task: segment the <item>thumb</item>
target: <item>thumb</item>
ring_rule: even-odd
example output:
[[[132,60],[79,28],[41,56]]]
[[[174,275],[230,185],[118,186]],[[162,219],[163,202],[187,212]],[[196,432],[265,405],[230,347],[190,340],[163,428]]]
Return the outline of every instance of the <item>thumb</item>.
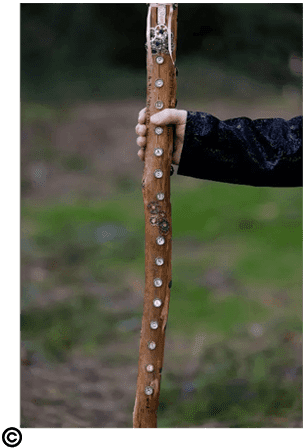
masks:
[[[152,124],[158,125],[179,124],[183,124],[184,118],[184,111],[179,110],[177,109],[173,109],[167,108],[162,111],[155,114],[151,116],[150,120]]]

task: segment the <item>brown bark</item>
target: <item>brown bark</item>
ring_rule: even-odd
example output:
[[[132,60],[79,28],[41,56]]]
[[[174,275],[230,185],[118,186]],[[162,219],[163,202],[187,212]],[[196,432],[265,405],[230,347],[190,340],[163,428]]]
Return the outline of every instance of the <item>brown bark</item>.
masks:
[[[147,116],[146,120],[147,132],[147,143],[145,151],[145,162],[142,185],[145,219],[145,285],[144,302],[139,355],[138,377],[135,404],[133,415],[133,428],[157,428],[157,412],[159,401],[161,374],[163,363],[166,325],[168,316],[171,282],[172,227],[170,195],[170,170],[172,158],[173,142],[173,127],[164,125],[162,135],[156,135],[155,130],[156,126],[150,123],[150,116],[166,108],[174,108],[176,104],[176,70],[171,58],[170,54],[160,53],[164,60],[162,64],[156,63],[156,58],[160,54],[153,55],[148,51],[147,58]],[[172,52],[173,62],[176,57],[177,29],[177,7],[175,3],[171,24],[171,28],[174,38],[174,48]],[[155,27],[157,23],[157,7],[151,5],[151,27]],[[166,27],[168,24],[170,4],[166,4]],[[162,148],[164,153],[157,157],[154,153],[155,148]],[[163,87],[156,87],[154,82],[158,79],[163,79]],[[163,106],[159,111],[154,104],[158,101],[163,101]],[[161,170],[163,174],[160,179],[155,176],[155,170]],[[149,396],[144,392],[147,386],[152,387],[152,392]],[[156,242],[158,237],[164,237],[164,244],[160,245]],[[160,299],[162,304],[158,307],[154,306],[154,299]],[[162,285],[156,287],[154,283],[155,279],[161,279]],[[155,260],[159,257],[165,262],[158,266]],[[164,193],[164,200],[157,199],[157,193]],[[151,328],[151,322],[155,322],[159,325],[156,329]],[[156,344],[154,349],[149,348],[150,341]],[[149,365],[153,365],[153,371],[146,370]]]

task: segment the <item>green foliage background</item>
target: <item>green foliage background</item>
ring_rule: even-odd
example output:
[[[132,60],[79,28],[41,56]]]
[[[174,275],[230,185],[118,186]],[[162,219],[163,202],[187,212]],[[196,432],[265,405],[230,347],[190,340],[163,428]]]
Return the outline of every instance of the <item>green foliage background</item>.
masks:
[[[50,102],[68,100],[137,97],[145,99],[145,49],[141,42],[145,41],[147,4],[29,4],[21,4],[21,96]],[[186,75],[196,69],[194,61],[198,57],[200,67],[206,68],[216,63],[224,70],[233,70],[258,82],[274,86],[280,90],[288,83],[300,88],[302,82],[288,68],[290,53],[302,58],[302,5],[293,3],[271,4],[241,4],[183,3],[179,5],[178,36],[178,65],[182,66]],[[193,94],[198,86],[194,85]],[[196,72],[197,79],[200,74]]]

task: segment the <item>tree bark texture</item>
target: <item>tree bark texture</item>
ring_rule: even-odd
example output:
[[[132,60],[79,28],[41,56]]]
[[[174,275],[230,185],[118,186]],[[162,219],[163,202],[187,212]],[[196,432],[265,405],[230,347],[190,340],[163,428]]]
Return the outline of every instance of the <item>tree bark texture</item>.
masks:
[[[172,278],[171,274],[172,236],[172,227],[170,193],[170,181],[173,144],[173,126],[156,126],[150,123],[150,116],[166,108],[176,108],[176,69],[174,64],[176,57],[177,31],[177,4],[161,4],[162,8],[158,11],[159,4],[149,4],[151,34],[154,28],[165,21],[165,26],[160,28],[172,33],[169,45],[170,51],[152,52],[151,48],[147,46],[147,91],[146,132],[147,142],[145,150],[145,161],[142,185],[145,219],[145,288],[142,324],[140,341],[137,386],[133,418],[133,428],[157,428],[157,412],[159,404],[160,384],[164,353],[166,322],[167,324]]]

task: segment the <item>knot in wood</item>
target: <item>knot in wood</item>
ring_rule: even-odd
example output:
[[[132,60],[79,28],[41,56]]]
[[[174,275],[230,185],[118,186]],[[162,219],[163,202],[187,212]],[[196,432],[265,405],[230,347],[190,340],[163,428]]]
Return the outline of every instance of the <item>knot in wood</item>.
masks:
[[[150,213],[155,214],[157,214],[158,213],[160,208],[159,205],[156,201],[151,201],[148,205],[147,207]]]
[[[162,220],[166,219],[166,212],[164,211],[159,211],[158,216],[161,220]]]
[[[159,222],[159,226],[161,233],[167,233],[169,230],[169,225],[168,221],[164,220],[163,220]]]
[[[158,218],[156,216],[152,216],[150,219],[151,226],[152,225],[158,225]]]

